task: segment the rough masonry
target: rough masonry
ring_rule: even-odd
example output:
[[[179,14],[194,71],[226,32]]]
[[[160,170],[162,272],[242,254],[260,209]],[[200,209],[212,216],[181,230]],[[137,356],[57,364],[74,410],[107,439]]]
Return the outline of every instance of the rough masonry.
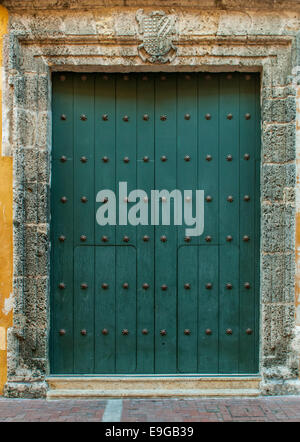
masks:
[[[270,395],[300,393],[299,370],[299,319],[296,327],[295,284],[296,156],[296,97],[300,60],[300,6],[298,1],[249,0],[245,3],[238,0],[127,1],[75,0],[54,1],[4,0],[3,4],[10,10],[9,29],[4,41],[4,59],[3,154],[13,157],[14,171],[14,322],[8,334],[8,378],[5,388],[5,395],[13,397],[43,397],[47,392],[49,316],[49,219],[50,215],[49,198],[51,183],[50,159],[51,151],[51,71],[90,71],[109,72],[156,71],[208,71],[212,72],[239,71],[261,73],[261,114],[262,136],[261,171],[260,351],[261,393]],[[176,17],[176,34],[173,39],[177,49],[176,58],[162,64],[142,60],[137,49],[142,42],[136,18],[137,9],[142,9],[147,13],[159,9]]]

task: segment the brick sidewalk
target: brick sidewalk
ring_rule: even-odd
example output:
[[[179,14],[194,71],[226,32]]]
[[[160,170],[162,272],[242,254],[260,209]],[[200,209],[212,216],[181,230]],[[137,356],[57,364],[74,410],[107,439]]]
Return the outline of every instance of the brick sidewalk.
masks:
[[[61,400],[57,401],[8,399],[0,398],[0,422],[40,421],[44,422],[81,421],[92,421],[99,422],[103,421],[126,422],[206,422],[217,421],[221,422],[232,421],[254,421],[275,422],[286,421],[300,422],[300,397],[275,397],[248,399],[240,399],[236,398],[228,399],[139,399],[83,400]]]

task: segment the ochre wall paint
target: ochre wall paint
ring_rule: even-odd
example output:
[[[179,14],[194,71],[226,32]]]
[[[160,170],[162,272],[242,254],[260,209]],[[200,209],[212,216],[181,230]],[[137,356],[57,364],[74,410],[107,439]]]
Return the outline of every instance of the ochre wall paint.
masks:
[[[1,116],[2,106],[2,69],[0,71],[0,162],[0,394],[2,394],[4,384],[6,380],[6,362],[7,354],[6,349],[7,345],[6,342],[7,328],[11,326],[12,322],[12,264],[13,260],[12,239],[12,158],[2,156],[2,148],[1,144],[2,132],[2,120]],[[7,32],[8,12],[4,7],[0,6],[0,68],[2,68],[2,48],[3,36]]]

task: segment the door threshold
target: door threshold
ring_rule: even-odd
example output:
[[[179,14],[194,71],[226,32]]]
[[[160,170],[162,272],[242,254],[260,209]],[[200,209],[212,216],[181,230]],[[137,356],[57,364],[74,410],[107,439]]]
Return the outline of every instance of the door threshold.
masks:
[[[47,378],[49,388],[46,399],[77,398],[147,398],[172,397],[229,397],[234,396],[243,397],[256,397],[260,395],[260,386],[261,378],[257,376],[224,376],[220,377],[216,376],[159,376],[155,377],[145,376],[125,376],[116,375],[112,376],[51,376]]]

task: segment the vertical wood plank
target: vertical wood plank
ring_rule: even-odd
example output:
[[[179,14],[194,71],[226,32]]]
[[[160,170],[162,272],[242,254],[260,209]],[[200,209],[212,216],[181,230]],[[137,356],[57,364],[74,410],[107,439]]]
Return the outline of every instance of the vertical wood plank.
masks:
[[[178,248],[178,371],[181,373],[197,373],[198,330],[198,256],[198,246],[189,246],[183,245]],[[186,289],[187,282],[191,288]]]
[[[94,81],[94,75],[88,75],[74,74],[74,236],[76,245],[91,245],[95,243],[94,233],[95,223],[94,215],[95,211],[94,158]],[[85,164],[81,160],[82,156],[89,159]],[[82,236],[86,236],[86,240],[82,242]]]
[[[256,307],[255,296],[255,215],[256,185],[255,180],[255,165],[256,131],[257,126],[255,117],[256,99],[255,89],[256,87],[256,76],[247,74],[240,74],[240,212],[239,216],[240,222],[240,337],[239,360],[239,373],[251,373],[255,372],[255,312]],[[242,240],[244,235],[250,236],[250,241],[246,242]],[[250,201],[245,200],[249,195]]]
[[[255,214],[255,235],[254,233],[255,241],[254,255],[255,267],[255,294],[254,298],[255,306],[255,354],[254,373],[259,373],[259,348],[260,338],[259,334],[260,326],[260,240],[261,236],[260,231],[261,216],[260,201],[261,192],[260,191],[260,180],[261,158],[261,118],[260,95],[260,73],[253,74],[256,80],[255,89],[255,120],[256,124],[255,131],[255,200],[254,208]]]
[[[237,241],[239,237],[239,225],[238,221],[239,215],[239,90],[238,74],[232,74],[221,74],[220,79],[220,103],[219,162],[220,167],[219,192],[219,212],[220,268],[219,291],[220,295],[219,310],[220,314],[219,331],[220,354],[219,359],[219,372],[233,374],[238,372],[239,345],[239,250]],[[234,239],[230,242],[225,241],[229,234]],[[232,202],[228,201],[232,197]]]
[[[116,248],[116,327],[116,369],[117,373],[135,373],[137,362],[136,353],[136,291],[136,250],[134,246],[121,246]],[[128,284],[128,288],[124,288],[124,283]]]
[[[198,189],[204,190],[204,233],[199,239],[200,246],[198,251],[199,261],[198,273],[199,279],[199,325],[198,348],[198,369],[200,373],[217,373],[219,369],[219,301],[219,224],[220,220],[219,207],[219,130],[219,75],[210,73],[199,74],[198,85],[198,111],[199,115],[198,122]]]
[[[198,259],[199,265],[198,269],[199,287],[199,298],[198,351],[198,373],[218,373],[218,302],[219,280],[219,247],[215,245],[206,246],[202,245],[198,247]]]
[[[131,191],[136,189],[136,171],[137,167],[136,148],[136,79],[134,75],[120,75],[116,76],[116,187],[118,192],[119,182],[126,182],[128,187],[128,196]],[[136,227],[129,225],[119,225],[119,221],[117,218],[116,239],[117,244],[136,244]],[[120,198],[120,204],[127,207],[127,213],[133,203],[123,201],[125,198]]]
[[[116,151],[115,139],[116,135],[115,82],[115,78],[114,74],[96,74],[95,81],[95,162],[94,166],[95,170],[95,196],[100,191],[107,189],[116,192]],[[112,225],[99,226],[97,222],[95,224],[95,244],[111,246],[115,244],[115,233],[116,227]],[[96,211],[103,204],[107,204],[102,202],[96,202]]]
[[[207,245],[211,244],[214,245],[219,243],[219,234],[218,230],[219,222],[219,214],[218,210],[219,196],[219,139],[220,135],[219,120],[219,75],[210,73],[206,74],[200,73],[198,81],[198,155],[198,189],[205,190],[205,200],[204,204],[205,210],[204,230],[203,234],[199,239],[199,243]],[[206,239],[208,235],[211,239],[208,243]],[[208,202],[206,197],[212,197]]]
[[[114,246],[116,242],[116,227],[112,225],[99,226],[95,219],[95,244],[100,246],[96,247],[95,257],[95,373],[115,373],[116,367],[116,317],[115,270],[116,250]],[[115,142],[116,132],[115,74],[96,74],[95,81],[95,195],[106,189],[116,192],[116,147]],[[96,210],[107,203],[96,201]]]
[[[116,243],[122,245],[116,251],[116,371],[122,373],[133,373],[136,369],[136,260],[136,253],[135,249],[136,241],[136,226],[128,225],[118,225],[116,229]],[[137,167],[136,146],[136,75],[123,75],[119,74],[116,80],[116,188],[120,182],[127,182],[128,198],[130,192],[136,189],[136,171]],[[124,201],[124,198],[119,196],[120,202],[128,211],[133,203]],[[126,281],[129,285],[129,289],[124,290],[122,286]],[[123,330],[128,330],[128,335],[123,334]]]
[[[170,226],[158,225],[155,229],[155,319],[156,329],[155,348],[155,373],[175,373],[177,368],[177,286],[176,282],[177,276],[177,226]],[[177,145],[176,82],[176,76],[171,74],[164,74],[156,77],[155,88],[155,172],[155,189],[172,191],[176,186],[177,155],[176,151]],[[166,202],[159,202],[160,211]],[[168,237],[166,243],[161,240],[162,236]],[[167,161],[161,161],[165,155]],[[163,286],[167,286],[167,290],[162,290]]]
[[[73,268],[73,160],[73,74],[53,74],[53,104],[52,111],[53,119],[52,178],[51,199],[51,352],[50,371],[55,374],[64,373],[69,374],[74,372],[73,361]],[[67,197],[67,203],[60,202],[63,196]],[[61,283],[65,285],[64,289],[58,288]],[[66,334],[59,334],[60,330],[64,330]]]
[[[115,373],[116,369],[116,299],[115,290],[116,292],[115,280],[116,246],[97,246],[95,249],[95,372],[104,374],[107,373]]]
[[[94,293],[95,255],[95,247],[89,246],[77,246],[74,251],[74,372],[80,374],[94,373],[94,341],[94,316],[93,312],[94,308]]]
[[[197,372],[198,302],[198,279],[197,275],[198,259],[198,253],[197,248],[192,246],[199,237],[191,237],[190,242],[186,243],[186,233],[185,231],[188,226],[184,224],[178,227],[178,327],[178,371],[188,373]],[[198,106],[197,99],[197,74],[178,74],[177,81],[177,187],[182,193],[183,200],[182,201],[184,208],[184,190],[193,190],[192,201],[185,203],[193,205],[193,213],[195,216],[195,202],[197,185],[198,165],[198,146],[197,131],[198,119],[197,110]],[[184,221],[184,214],[182,208],[182,215]]]
[[[94,215],[95,211],[94,158],[94,75],[74,74],[74,233],[75,245],[74,256],[75,262],[74,285],[74,368],[76,373],[94,373],[94,252],[94,248],[86,245],[93,245],[95,240],[94,235],[95,220]],[[87,164],[81,161],[82,156],[88,158]],[[82,284],[88,284],[88,289],[81,289]],[[86,330],[86,335],[82,335],[82,330]],[[81,241],[83,237],[87,237],[85,241]]]
[[[148,202],[142,203],[148,206],[148,219],[149,225],[139,225],[137,228],[137,371],[140,373],[153,373],[154,371],[154,265],[154,227],[151,226],[150,211],[151,189],[154,189],[154,163],[155,159],[154,142],[154,122],[155,118],[154,105],[154,80],[153,75],[143,74],[138,77],[137,84],[137,188],[145,191],[148,196]],[[150,286],[146,291],[142,286],[146,283]]]

